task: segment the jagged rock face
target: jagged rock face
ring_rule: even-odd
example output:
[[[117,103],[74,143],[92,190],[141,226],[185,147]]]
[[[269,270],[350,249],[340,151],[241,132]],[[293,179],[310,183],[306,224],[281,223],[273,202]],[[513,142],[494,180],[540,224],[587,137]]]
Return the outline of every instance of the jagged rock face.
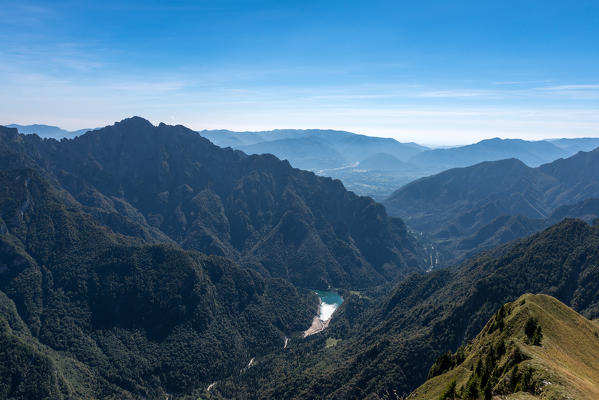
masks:
[[[217,147],[194,132],[182,126],[153,125],[141,118],[135,117],[70,140],[42,140],[34,136],[23,136],[3,127],[0,141],[10,165],[33,166],[41,168],[81,203],[93,210],[113,229],[128,234],[140,226],[146,238],[158,241],[172,240],[187,248],[235,259],[268,275],[286,278],[299,285],[314,287],[366,287],[394,279],[407,272],[421,269],[423,256],[401,220],[387,216],[383,207],[368,198],[359,197],[345,190],[340,182],[298,170],[270,155],[248,156],[241,152]],[[107,218],[106,210],[119,218]]]

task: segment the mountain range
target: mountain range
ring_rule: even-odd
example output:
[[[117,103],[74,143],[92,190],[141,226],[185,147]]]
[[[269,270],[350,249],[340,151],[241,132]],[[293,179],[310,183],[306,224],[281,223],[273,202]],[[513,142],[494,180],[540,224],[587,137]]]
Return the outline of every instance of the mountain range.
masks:
[[[384,203],[390,214],[403,217],[411,228],[425,233],[450,254],[450,259],[457,259],[537,231],[559,221],[565,217],[579,217],[590,221],[599,216],[599,176],[593,172],[599,169],[599,148],[590,152],[580,152],[573,156],[533,168],[516,159],[486,162],[463,168],[451,169],[429,177],[422,178],[402,187],[392,194]]]
[[[560,146],[560,141],[551,142],[546,140],[536,141],[528,141],[520,139],[508,139],[492,138],[470,145],[440,149],[432,149],[412,157],[409,161],[418,165],[430,165],[445,169],[468,166],[486,161],[493,161],[502,159],[517,158],[529,166],[534,167],[584,149],[599,147],[599,139],[572,139],[571,146]]]
[[[573,155],[580,151],[589,151],[599,146],[599,138],[562,139],[531,141],[516,139],[488,139],[470,145],[439,149],[432,149],[412,143],[401,143],[393,139],[372,137],[343,131],[309,130],[279,130],[260,132],[238,132],[220,130],[216,131],[200,131],[201,135],[206,137],[219,146],[236,148],[250,154],[273,154],[282,159],[287,159],[295,167],[310,170],[322,175],[341,179],[349,189],[363,195],[368,195],[381,201],[399,187],[419,178],[437,173],[450,168],[470,166],[481,162],[515,158],[532,167]]]
[[[340,179],[348,189],[360,195],[368,195],[379,201],[383,200],[399,187],[419,178],[435,174],[447,169],[473,165],[481,162],[515,158],[532,167],[571,156],[580,151],[589,151],[599,146],[599,138],[552,139],[536,141],[492,138],[470,145],[433,149],[414,143],[401,143],[394,139],[369,136],[343,131],[311,129],[302,130],[290,129],[280,129],[271,131],[239,132],[224,130],[203,130],[198,133],[218,146],[241,150],[248,154],[272,154],[283,160],[288,160],[293,167],[312,171],[320,175]],[[64,137],[71,138],[86,133],[88,129],[69,132],[55,126],[43,125],[24,125],[12,124],[6,126],[17,128],[21,134],[37,133],[40,137],[60,139]]]
[[[241,152],[217,147],[196,133],[182,126],[153,125],[142,118],[131,118],[111,126],[90,132],[74,139],[60,142],[31,135],[18,135],[16,130],[4,128],[0,133],[1,168],[27,167],[40,169],[113,230],[125,234],[143,231],[146,237],[161,243],[167,238],[185,248],[227,257],[268,276],[285,278],[300,286],[326,289],[330,286],[360,288],[396,279],[403,274],[424,268],[424,252],[408,233],[401,219],[387,217],[384,207],[365,197],[359,197],[345,190],[341,182],[296,169],[271,155],[249,156]]]
[[[533,168],[515,160],[484,163],[414,182],[407,227],[401,218],[388,216],[384,205],[346,190],[342,182],[297,169],[272,155],[251,155],[229,148],[221,148],[185,126],[153,125],[140,117],[134,117],[71,139],[58,140],[19,133],[16,128],[0,128],[0,397],[12,399],[63,398],[281,399],[336,398],[395,399],[425,390],[445,391],[454,378],[460,396],[471,389],[486,391],[488,378],[496,379],[492,394],[508,394],[499,383],[514,378],[522,396],[534,395],[528,382],[539,383],[539,369],[524,380],[526,369],[558,356],[537,349],[536,325],[543,329],[542,347],[557,342],[569,349],[581,342],[594,354],[587,337],[568,336],[566,328],[553,329],[546,322],[558,318],[588,327],[599,314],[599,227],[596,223],[595,174],[596,150]],[[468,229],[468,220],[485,227],[471,244],[476,254],[450,268],[441,268],[431,259],[452,250],[433,229]],[[322,332],[304,337],[303,332],[319,312],[319,301],[313,289],[335,290],[344,300]],[[475,365],[502,338],[510,351],[491,361],[503,369],[516,343],[524,356],[503,372],[484,374],[486,358],[479,372],[451,375]],[[523,315],[530,314],[537,320],[530,344],[521,334]],[[406,161],[376,152],[368,160],[376,169],[381,158],[400,167]],[[480,245],[491,246],[513,236],[539,230],[535,233],[480,253]],[[451,226],[460,211],[480,207],[484,211],[458,219],[463,225]],[[437,221],[417,209],[418,202],[438,209]],[[496,325],[502,308],[504,327],[490,335],[488,326]],[[430,233],[414,232],[414,221],[432,227]],[[574,387],[547,374],[556,389]],[[572,354],[569,366],[584,363],[584,355]],[[486,193],[500,214],[492,217],[493,208],[483,201]],[[547,294],[558,300],[527,296],[520,298],[525,293]],[[505,214],[523,208],[528,214]],[[592,384],[599,385],[594,376],[584,376]],[[563,218],[573,214],[585,220]]]
[[[41,124],[25,125],[13,124],[9,124],[5,127],[18,129],[19,133],[26,134],[36,134],[43,138],[52,138],[58,140],[64,138],[72,138],[81,135],[93,129],[83,129],[72,131],[68,131],[63,129],[56,126],[47,125]]]
[[[231,146],[245,151],[244,146],[253,146],[254,151],[261,150],[264,145],[282,151],[288,151],[291,155],[295,143],[300,143],[307,140],[311,142],[329,146],[323,147],[324,153],[316,154],[317,158],[325,159],[329,157],[329,148],[343,155],[343,163],[348,164],[368,157],[378,153],[389,153],[402,160],[406,160],[427,149],[427,147],[413,143],[402,143],[390,138],[384,138],[362,135],[344,131],[310,129],[306,130],[281,129],[272,131],[254,132],[210,131],[205,130],[198,133],[220,146]]]
[[[317,297],[307,288],[366,287],[399,279],[403,275],[424,268],[422,251],[399,219],[387,217],[381,205],[346,191],[340,182],[295,169],[272,156],[249,156],[235,150],[218,148],[194,132],[180,126],[154,125],[140,118],[134,118],[64,141],[19,134],[16,129],[0,127],[0,319],[2,348],[0,352],[1,390],[2,398],[131,398],[198,397],[193,393],[203,393],[211,382],[239,373],[252,359],[284,346],[288,337],[300,336],[318,310]]]

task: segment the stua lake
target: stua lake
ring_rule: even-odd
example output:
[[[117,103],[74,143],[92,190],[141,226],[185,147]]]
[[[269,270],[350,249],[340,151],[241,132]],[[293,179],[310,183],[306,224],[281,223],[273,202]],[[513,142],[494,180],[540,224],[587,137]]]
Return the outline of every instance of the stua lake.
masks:
[[[321,302],[320,307],[319,317],[322,321],[326,321],[330,319],[335,310],[343,303],[343,299],[337,292],[327,291],[313,290],[319,297]]]

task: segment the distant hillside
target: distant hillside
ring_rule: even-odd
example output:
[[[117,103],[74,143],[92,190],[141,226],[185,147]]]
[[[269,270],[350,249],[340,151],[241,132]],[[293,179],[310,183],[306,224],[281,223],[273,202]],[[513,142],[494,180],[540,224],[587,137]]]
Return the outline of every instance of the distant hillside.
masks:
[[[572,154],[574,154],[580,151],[590,151],[598,147],[599,147],[599,138],[565,138],[561,139],[555,139],[548,141],[559,147]]]
[[[394,156],[390,154],[386,153],[377,153],[370,156],[359,162],[357,168],[364,169],[374,171],[400,171],[409,168],[409,164],[403,162]]]
[[[249,154],[275,154],[279,159],[289,160],[294,167],[299,168],[312,170],[319,169],[334,168],[347,165],[348,161],[345,157],[326,142],[319,139],[307,137],[303,138],[294,138],[280,139],[248,145],[236,146],[234,147]]]
[[[60,128],[56,126],[37,124],[31,125],[27,125],[11,124],[6,126],[10,128],[16,128],[20,133],[25,134],[36,134],[43,138],[53,138],[53,139],[72,138],[81,135],[93,129],[82,129],[74,131],[68,131]]]
[[[154,125],[137,116],[67,141],[42,140],[33,135],[18,135],[15,129],[0,128],[0,168],[30,167],[40,169],[93,213],[99,221],[120,233],[131,234],[136,229],[145,232],[144,237],[159,241],[165,237],[185,248],[227,257],[269,276],[284,278],[300,286],[325,289],[329,286],[363,288],[396,279],[404,274],[425,269],[423,252],[400,219],[387,217],[384,207],[370,199],[346,191],[341,182],[296,169],[271,155],[249,156],[241,152],[217,147],[196,133],[182,126]]]
[[[578,152],[569,146],[570,153],[567,151],[568,147],[564,148],[547,141],[529,141],[518,139],[506,139],[494,138],[481,141],[474,144],[452,148],[428,150],[411,158],[409,162],[419,165],[423,164],[440,167],[444,169],[469,166],[486,161],[493,161],[502,159],[515,158],[520,160],[529,166],[537,166]]]
[[[399,186],[427,174],[437,172],[437,170],[422,169],[406,163],[400,166],[394,159],[406,160],[427,149],[426,147],[413,143],[401,143],[393,139],[368,136],[342,131],[310,129],[305,130],[281,129],[272,131],[254,132],[235,132],[223,130],[199,131],[200,134],[219,146],[236,148],[250,154],[260,154],[271,153],[279,158],[288,160],[292,166],[309,170],[321,175],[341,179],[347,188],[361,195],[368,195],[380,201]],[[357,164],[367,159],[372,160],[377,164],[366,166]]]
[[[310,129],[306,130],[280,129],[279,130],[256,132],[237,132],[220,130],[212,131],[205,130],[198,133],[220,146],[229,146],[233,147],[254,145],[251,149],[264,153],[263,148],[268,142],[286,140],[280,144],[279,148],[289,154],[293,153],[293,139],[300,139],[325,143],[331,148],[341,154],[350,162],[355,162],[377,153],[388,153],[402,160],[407,159],[428,148],[412,143],[402,143],[390,138],[384,138],[362,135],[344,131]],[[288,160],[293,164],[293,159]]]
[[[443,241],[443,247],[451,252],[457,260],[472,256],[481,251],[493,248],[503,243],[532,234],[559,222],[565,218],[577,218],[591,223],[599,218],[599,199],[589,199],[575,204],[561,206],[546,218],[530,218],[522,216],[515,216],[505,215],[496,218],[479,229],[472,235],[462,238],[451,239]]]
[[[250,154],[260,154],[271,153],[282,159],[287,159],[293,166],[313,171],[321,175],[341,179],[347,188],[361,195],[368,195],[381,201],[399,187],[419,178],[437,173],[450,168],[469,166],[480,162],[516,158],[530,166],[534,166],[553,161],[561,157],[568,157],[582,150],[589,151],[599,146],[599,139],[590,138],[572,139],[559,139],[548,141],[529,141],[514,139],[489,139],[470,145],[444,149],[431,149],[412,143],[400,143],[393,139],[372,137],[343,131],[323,130],[295,130],[290,129],[259,132],[237,132],[222,130],[204,131],[198,132],[219,146],[236,148]]]
[[[537,399],[568,399],[593,400],[599,398],[599,324],[585,318],[569,307],[551,296],[527,294],[501,307],[472,342],[461,348],[454,354],[446,353],[439,358],[429,372],[429,380],[411,394],[407,399],[422,400],[470,399],[479,398],[490,399],[493,395],[508,399],[524,398]]]
[[[599,168],[599,149],[589,152],[581,152],[567,159],[560,159],[533,169],[516,159],[480,163],[470,167],[447,170],[439,174],[417,180],[397,190],[384,203],[390,214],[402,217],[411,228],[425,233],[457,258],[529,234],[558,221],[564,217],[577,217],[592,220],[599,212],[596,202],[583,202],[599,197],[599,176],[595,173]],[[568,206],[558,212],[558,207]]]

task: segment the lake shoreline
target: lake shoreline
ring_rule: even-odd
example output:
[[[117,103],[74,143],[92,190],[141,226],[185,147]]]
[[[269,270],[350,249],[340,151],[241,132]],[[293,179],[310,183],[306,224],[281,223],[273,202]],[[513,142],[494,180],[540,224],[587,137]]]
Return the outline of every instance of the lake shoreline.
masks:
[[[318,316],[314,316],[311,326],[303,333],[303,337],[306,338],[306,337],[320,332],[327,328],[331,319],[324,321]]]
[[[336,310],[343,302],[343,298],[338,293],[314,290],[314,291],[319,297],[320,301],[316,316],[313,319],[311,325],[303,334],[304,339],[305,337],[321,332],[328,327],[333,315]],[[324,301],[326,300],[330,301],[330,303]]]

